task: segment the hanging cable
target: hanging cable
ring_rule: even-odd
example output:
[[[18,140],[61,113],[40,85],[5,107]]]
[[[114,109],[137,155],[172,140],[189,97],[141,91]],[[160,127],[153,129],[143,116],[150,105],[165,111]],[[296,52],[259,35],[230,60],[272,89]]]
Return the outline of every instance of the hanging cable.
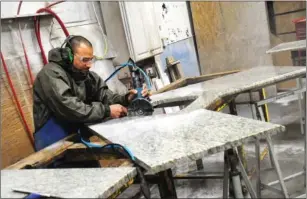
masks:
[[[103,56],[99,57],[101,56],[96,56],[96,59],[100,60],[104,59],[105,55],[106,56],[108,49],[107,37],[106,36],[104,33],[102,26],[99,21],[97,12],[96,11],[95,6],[93,1],[91,2],[94,12],[94,14],[100,29],[102,34],[104,38],[104,52]]]
[[[122,64],[121,64],[119,68],[114,71],[105,81],[106,83],[109,80],[123,68],[125,67],[129,67],[129,66],[137,68],[143,75],[145,79],[148,90],[151,90],[151,87],[150,80],[147,74],[139,67],[134,63],[135,64],[127,63],[129,62]]]
[[[33,136],[31,132],[30,128],[25,118],[25,117],[24,113],[22,109],[19,101],[14,87],[10,76],[8,70],[7,66],[5,62],[4,57],[2,53],[2,51],[0,51],[1,59],[3,68],[4,68],[5,73],[8,80],[9,85],[12,91],[14,99],[17,105],[17,107],[23,122],[26,129],[26,131],[33,147],[34,147],[34,141]]]

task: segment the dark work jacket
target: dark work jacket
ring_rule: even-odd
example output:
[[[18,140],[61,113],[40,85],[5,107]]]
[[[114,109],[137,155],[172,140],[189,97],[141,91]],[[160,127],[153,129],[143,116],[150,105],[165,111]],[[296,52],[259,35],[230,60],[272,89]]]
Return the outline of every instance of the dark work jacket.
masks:
[[[124,106],[128,106],[128,93],[124,95],[115,94],[111,91],[103,80],[96,73],[91,71],[85,74],[73,68],[73,66],[65,64],[61,58],[59,49],[55,48],[50,51],[48,57],[49,61],[38,74],[35,80],[33,90],[33,98],[34,102],[33,107],[33,111],[35,131],[37,131],[52,117],[67,127],[75,127],[85,123],[94,123],[102,121],[110,116],[110,110],[109,105],[114,104],[120,104]]]

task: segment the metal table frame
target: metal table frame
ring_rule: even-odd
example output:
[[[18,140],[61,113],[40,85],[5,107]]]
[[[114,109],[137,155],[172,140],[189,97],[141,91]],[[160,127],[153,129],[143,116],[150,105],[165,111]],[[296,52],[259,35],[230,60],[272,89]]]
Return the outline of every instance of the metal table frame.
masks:
[[[298,94],[298,100],[300,111],[300,116],[301,132],[304,136],[304,154],[305,152],[304,166],[303,171],[294,174],[286,177],[283,181],[287,181],[297,177],[305,174],[304,178],[305,192],[305,193],[301,195],[296,197],[297,198],[306,198],[307,196],[307,188],[306,184],[307,176],[306,168],[307,156],[306,148],[307,144],[307,133],[306,129],[307,125],[307,99],[306,95],[307,81],[306,79],[307,75],[307,71],[306,69],[305,80],[305,86],[303,85],[302,78],[298,78],[297,81],[298,89],[290,91],[290,94]],[[276,46],[266,52],[268,54],[278,53],[280,52],[297,50],[306,49],[306,40],[295,40],[297,41],[283,43]],[[273,181],[275,182],[271,182],[265,187],[270,188],[272,187],[269,187],[276,184],[279,182]],[[257,103],[256,107],[261,105],[261,104]],[[263,116],[259,119],[263,120]],[[270,101],[266,102],[262,102],[265,103],[269,103]],[[261,113],[260,109],[258,109],[260,113],[261,115]],[[305,66],[306,68],[307,70],[307,66]]]
[[[260,140],[255,137],[255,150],[257,158],[256,171],[257,181],[256,190],[255,192],[253,188],[247,175],[246,169],[243,165],[244,160],[242,158],[239,153],[241,149],[240,147],[236,148],[232,154],[232,161],[237,158],[237,163],[232,163],[233,165],[237,165],[240,169],[240,174],[243,180],[244,184],[242,187],[242,193],[249,193],[251,198],[261,198],[261,190],[265,188],[278,193],[282,195],[283,197],[288,198],[290,197],[284,182],[303,174],[306,172],[300,172],[296,174],[283,178],[283,176],[278,162],[277,157],[274,151],[272,140],[270,136],[267,136],[266,140],[270,156],[271,163],[277,175],[278,180],[267,184],[267,185],[261,183],[260,174]],[[179,174],[170,178],[175,179],[223,179],[223,198],[228,198],[229,190],[229,184],[232,181],[229,177],[229,173],[237,173],[239,170],[235,170],[236,166],[229,167],[231,164],[228,157],[229,156],[229,151],[224,151],[224,172],[203,172],[199,171],[195,174]],[[265,104],[271,103],[277,100],[287,96],[304,94],[304,99],[306,99],[306,88],[300,86],[299,88],[291,90],[285,93],[277,95],[273,97],[256,101],[248,102],[252,108],[253,118],[256,119],[257,117],[263,121],[265,121],[265,117],[263,113],[262,108]],[[243,103],[235,103],[233,100],[229,105],[230,110],[230,114],[238,115],[235,106]],[[197,169],[199,170],[203,169],[202,160],[196,160]],[[304,128],[303,121],[304,123],[303,111],[301,111],[301,129],[303,135]],[[299,102],[300,110],[305,110],[304,107],[306,107],[302,101],[299,97]],[[282,190],[279,190],[271,186],[280,184]],[[259,90],[249,90],[248,93],[252,94],[252,92],[259,92]],[[302,76],[298,78],[299,86],[302,82]],[[306,152],[306,146],[307,140],[305,135],[305,154]],[[170,190],[176,190],[173,186]],[[298,198],[305,196],[306,195],[301,195],[303,196],[298,196]],[[305,159],[305,166],[306,164],[306,157]],[[290,79],[284,80],[289,81]],[[246,93],[243,92],[239,94]],[[237,97],[235,95],[234,99]],[[225,180],[228,178],[230,180]],[[170,183],[173,185],[175,183]],[[165,194],[162,193],[161,196]]]
[[[306,87],[302,83],[302,77],[298,77],[297,82],[298,88],[288,90],[287,92],[280,94],[276,96],[265,99],[260,94],[260,100],[256,101],[253,101],[252,96],[252,91],[249,92],[250,96],[250,102],[241,102],[236,104],[250,104],[253,117],[253,119],[257,119],[263,121],[268,121],[263,112],[263,105],[271,103],[279,99],[292,95],[298,95],[298,99],[300,114],[301,134],[305,135],[304,136],[304,152],[305,154],[304,167],[302,172],[299,172],[286,177],[281,181],[278,180],[270,183],[266,184],[261,183],[260,177],[257,175],[257,188],[258,196],[261,197],[261,190],[266,189],[285,196],[285,192],[272,187],[273,186],[280,183],[284,187],[284,182],[288,181],[305,174],[306,172],[306,155],[307,157],[306,149],[307,137],[305,131],[306,131],[305,127],[306,123],[305,119],[306,109]],[[259,172],[260,168],[260,150],[259,141],[256,141],[256,153],[257,161],[256,172]],[[269,151],[272,168],[268,169],[276,169],[281,173],[280,169],[276,168],[274,161],[270,151]],[[295,198],[300,198],[305,196],[305,194],[301,195]],[[306,187],[306,174],[304,178]]]
[[[177,195],[174,180],[179,179],[223,179],[223,198],[229,198],[230,195],[235,198],[259,198],[260,194],[259,195],[260,186],[257,187],[257,191],[255,191],[244,167],[242,162],[242,158],[239,154],[240,146],[238,147],[232,148],[224,151],[224,172],[207,172],[209,173],[200,172],[197,174],[192,175],[188,174],[184,174],[173,176],[171,168],[165,171],[160,172],[157,174],[144,176],[149,184],[158,184],[158,186],[161,198],[177,198]],[[280,182],[285,198],[288,198],[288,193],[283,181],[283,177],[281,173],[278,161],[274,152],[272,141],[270,135],[266,135],[266,140],[269,146],[269,149],[272,155],[275,167],[277,168],[277,176]],[[230,114],[237,115],[236,105],[233,100],[229,106],[230,110]],[[254,137],[256,144],[256,148],[259,147],[259,141],[257,137]],[[260,170],[258,170],[257,175],[260,179]],[[260,160],[258,167],[260,168]]]

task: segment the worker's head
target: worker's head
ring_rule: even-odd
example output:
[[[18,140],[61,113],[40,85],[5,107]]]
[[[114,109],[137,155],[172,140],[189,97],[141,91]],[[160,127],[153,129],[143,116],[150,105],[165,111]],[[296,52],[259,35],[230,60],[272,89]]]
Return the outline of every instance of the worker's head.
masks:
[[[92,65],[94,60],[93,49],[91,42],[85,38],[81,36],[73,36],[66,45],[70,47],[72,51],[73,55],[73,66],[77,69],[84,71],[86,71],[90,69]]]

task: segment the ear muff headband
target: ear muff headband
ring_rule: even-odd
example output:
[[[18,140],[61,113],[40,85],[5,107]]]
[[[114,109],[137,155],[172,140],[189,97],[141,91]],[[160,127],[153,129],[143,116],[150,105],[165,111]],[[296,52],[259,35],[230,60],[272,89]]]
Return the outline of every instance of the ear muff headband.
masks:
[[[64,41],[62,45],[61,46],[62,53],[61,54],[63,59],[69,64],[73,63],[73,59],[74,59],[72,48],[70,43],[71,39],[75,36],[73,35],[69,35]],[[65,45],[66,43],[66,47]]]

